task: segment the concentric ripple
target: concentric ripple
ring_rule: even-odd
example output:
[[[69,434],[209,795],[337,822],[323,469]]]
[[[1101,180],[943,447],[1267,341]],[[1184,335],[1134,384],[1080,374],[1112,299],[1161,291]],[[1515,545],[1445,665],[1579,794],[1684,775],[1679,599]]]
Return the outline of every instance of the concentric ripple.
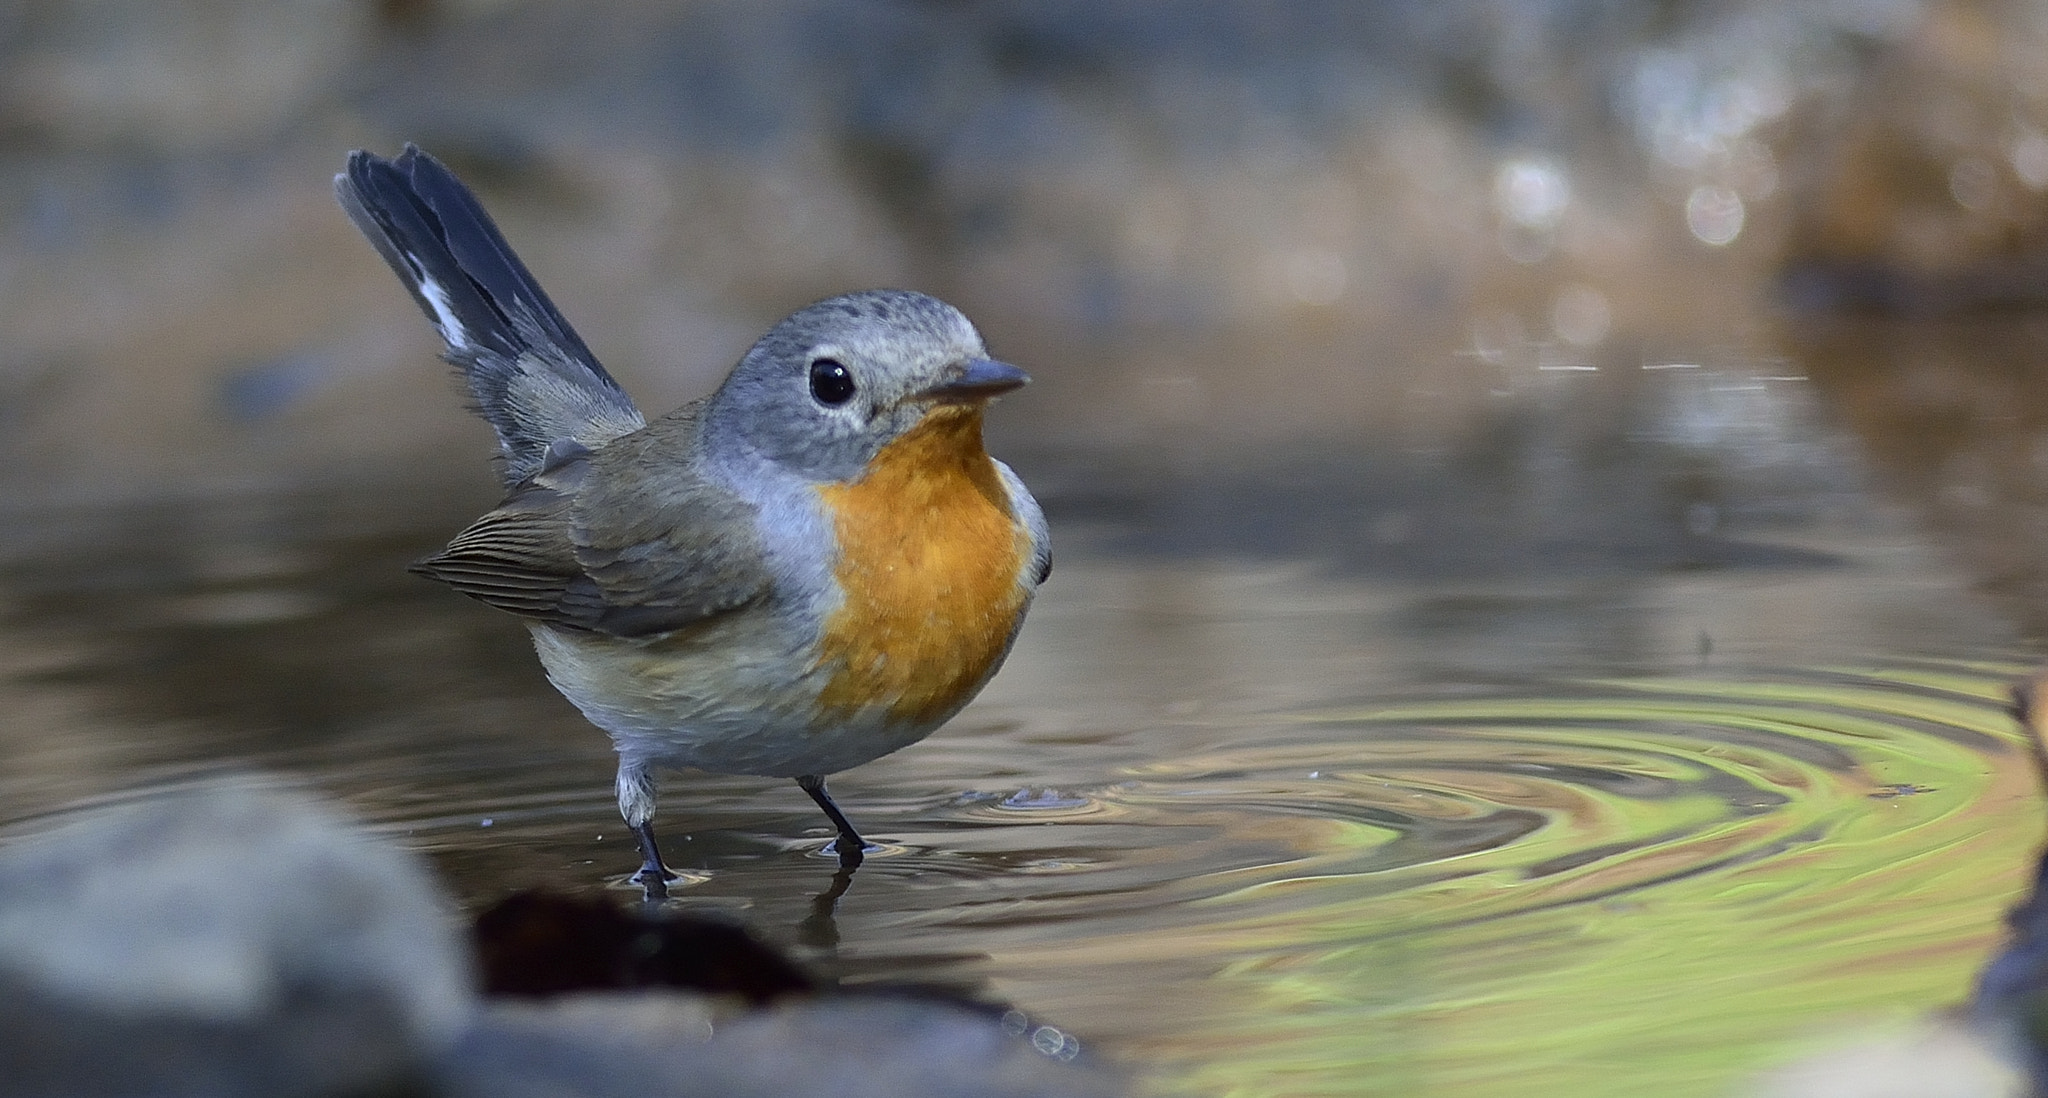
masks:
[[[1245,757],[1209,757],[1152,769],[1161,786],[1262,785],[1246,807],[1303,811],[1341,825],[1341,839],[1245,888],[1280,888],[1314,878],[1347,878],[1365,895],[1406,895],[1393,906],[1433,925],[1444,924],[1446,893],[1461,893],[1458,918],[1491,917],[1539,906],[1586,901],[1785,854],[1881,814],[1900,836],[1970,805],[2006,754],[2011,734],[1998,682],[1898,673],[1877,680],[1823,675],[1805,681],[1612,683],[1607,694],[1582,697],[1443,702],[1303,718],[1315,728],[1316,745],[1275,750],[1256,772]],[[1337,755],[1332,739],[1352,748]]]
[[[1241,743],[1137,768],[1134,783],[1102,794],[1140,820],[1196,812],[1217,830],[1199,845],[1242,848],[1255,835],[1291,849],[1166,888],[1188,902],[1125,927],[1099,913],[1084,938],[998,951],[997,968],[1027,972],[1033,1001],[1045,1004],[1080,966],[1102,979],[1158,980],[1158,967],[1205,968],[1165,1010],[1178,1037],[1133,1041],[1190,1069],[1177,1080],[1202,1092],[1540,1094],[1718,1093],[1803,1040],[1856,1020],[1908,1017],[1960,999],[1994,942],[2040,833],[2039,798],[2004,705],[2016,664],[1927,664],[1870,672],[1830,671],[1723,680],[1652,679],[1584,684],[1569,696],[1468,698],[1304,714]]]

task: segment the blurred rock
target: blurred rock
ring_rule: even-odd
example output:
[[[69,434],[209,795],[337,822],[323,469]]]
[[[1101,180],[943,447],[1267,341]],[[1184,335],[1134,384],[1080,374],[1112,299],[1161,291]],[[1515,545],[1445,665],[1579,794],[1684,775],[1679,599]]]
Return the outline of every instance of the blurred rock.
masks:
[[[1941,1022],[1850,1044],[1810,1057],[1769,1075],[1748,1093],[1758,1098],[2022,1098],[2032,1093],[2025,1074],[1999,1042],[1967,1026]]]
[[[735,926],[622,911],[609,900],[524,894],[484,915],[479,937],[501,990],[533,998],[575,987],[690,986],[694,991],[556,995],[544,1000],[478,1000],[455,924],[418,859],[361,833],[316,798],[243,779],[187,787],[92,811],[65,826],[0,847],[0,1093],[56,1098],[290,1098],[324,1096],[730,1096],[837,1095],[900,1098],[1086,1096],[1123,1094],[1118,1076],[1074,1062],[1081,1044],[1058,1030],[952,1002],[876,994],[812,994],[821,984]]]
[[[1981,971],[1971,1005],[1971,1017],[1983,1028],[2004,1038],[2006,1044],[2019,1053],[2036,1086],[2035,1093],[2048,1093],[2048,844],[2037,856],[2029,891],[2007,915],[2008,937],[2001,950]],[[2030,758],[2039,777],[2043,796],[2048,796],[2048,668],[2014,689],[2014,715],[2027,739]]]
[[[470,977],[449,914],[417,860],[361,834],[312,797],[242,781],[186,789],[104,809],[0,852],[0,1090],[34,1095],[344,1095],[398,1093],[419,1083],[432,1052],[455,1035],[471,1009]]]
[[[839,994],[736,926],[664,910],[627,909],[610,899],[523,890],[478,916],[475,930],[487,991],[499,997],[459,1040],[441,1067],[447,1092],[458,1096],[645,1095],[652,1079],[666,1095],[747,1098],[754,1095],[951,1096],[1115,1095],[1125,1092],[1120,1077],[1073,1062],[1082,1048],[1073,1036],[980,1006],[881,988]]]
[[[663,987],[687,989],[710,995],[735,995],[758,1007],[786,995],[817,990],[818,983],[776,951],[755,940],[742,926],[679,913],[628,911],[608,899],[526,890],[514,894],[476,917],[474,933],[486,995],[542,997],[574,992]]]
[[[944,1003],[866,995],[795,1002],[721,1022],[699,1000],[676,993],[569,996],[542,1006],[493,1006],[448,1054],[443,1084],[452,1098],[648,1098],[788,1098],[792,1096],[871,1098],[1101,1098],[1127,1093],[1122,1081],[1109,1073],[1062,1061],[1059,1040],[1046,1052],[984,1012]]]

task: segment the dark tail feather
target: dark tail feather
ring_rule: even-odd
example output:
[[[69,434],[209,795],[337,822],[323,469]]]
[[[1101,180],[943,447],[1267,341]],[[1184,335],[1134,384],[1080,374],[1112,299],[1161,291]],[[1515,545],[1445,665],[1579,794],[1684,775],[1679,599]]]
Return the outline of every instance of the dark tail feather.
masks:
[[[464,371],[480,412],[498,431],[508,482],[516,483],[538,468],[548,445],[564,437],[594,446],[645,423],[634,405],[551,302],[470,191],[440,163],[409,143],[397,159],[387,160],[360,149],[350,154],[345,172],[335,178],[337,196],[345,211],[405,284],[447,345],[447,357]]]

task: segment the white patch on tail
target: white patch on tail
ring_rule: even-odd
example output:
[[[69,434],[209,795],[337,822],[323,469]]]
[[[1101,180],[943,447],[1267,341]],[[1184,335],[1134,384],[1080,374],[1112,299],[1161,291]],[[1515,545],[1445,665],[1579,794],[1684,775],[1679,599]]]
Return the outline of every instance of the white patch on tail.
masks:
[[[428,302],[434,313],[433,321],[448,346],[455,350],[467,349],[471,343],[467,333],[450,305],[446,292],[437,282],[422,273],[418,279],[421,294]]]

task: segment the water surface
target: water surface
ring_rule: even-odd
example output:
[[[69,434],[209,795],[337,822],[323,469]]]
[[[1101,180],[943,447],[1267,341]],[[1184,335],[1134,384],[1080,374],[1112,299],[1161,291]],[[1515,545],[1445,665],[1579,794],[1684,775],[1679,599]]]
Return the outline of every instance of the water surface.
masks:
[[[1143,1064],[1157,1088],[1205,1093],[1716,1094],[1840,1027],[1911,1017],[1964,996],[2041,829],[2034,788],[2002,705],[2028,656],[1915,534],[1871,514],[1786,525],[1757,540],[1763,563],[1703,566],[1648,559],[1597,568],[1472,567],[1433,577],[1368,558],[1293,558],[1249,535],[1198,553],[1165,551],[1188,514],[1170,493],[1113,519],[1052,492],[1062,557],[1011,663],[979,702],[925,744],[834,779],[841,804],[880,845],[832,911],[816,902],[833,881],[824,822],[790,782],[687,774],[668,778],[659,822],[672,863],[690,876],[674,903],[741,919],[849,982],[927,982],[1018,1005],[1061,1047]],[[402,565],[461,523],[467,495],[383,488],[73,511],[16,536],[4,581],[4,803],[18,832],[66,808],[223,767],[281,771],[341,797],[386,835],[429,856],[469,910],[530,885],[631,895],[632,844],[614,814],[608,743],[545,686],[517,624],[403,574]]]

